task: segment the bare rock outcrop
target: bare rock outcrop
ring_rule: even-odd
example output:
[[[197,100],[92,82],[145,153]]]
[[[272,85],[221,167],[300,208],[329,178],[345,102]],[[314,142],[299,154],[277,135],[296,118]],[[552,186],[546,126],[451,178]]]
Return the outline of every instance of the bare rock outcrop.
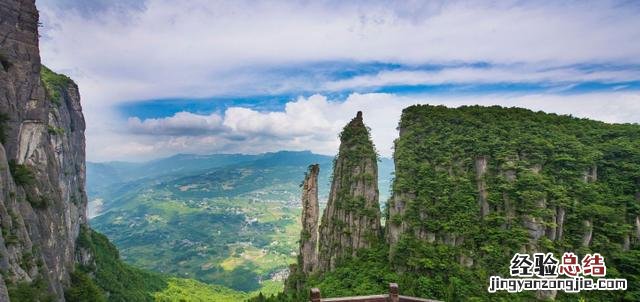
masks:
[[[483,218],[489,214],[489,208],[487,186],[484,177],[487,172],[487,168],[488,156],[480,156],[475,159],[476,182],[478,190],[478,201],[480,209],[480,214],[482,218]]]
[[[75,266],[76,241],[81,225],[85,223],[86,194],[84,190],[85,178],[84,131],[85,127],[77,86],[67,77],[53,73],[41,66],[38,42],[38,12],[33,0],[7,0],[0,2],[0,220],[2,231],[0,238],[0,271],[5,278],[0,278],[0,301],[8,301],[7,290],[22,282],[44,282],[56,300],[64,300],[63,288],[68,284],[69,273]]]
[[[299,255],[299,267],[306,276],[317,269],[318,257],[318,229],[319,215],[318,192],[318,184],[319,164],[310,165],[302,187],[302,214],[301,218],[302,226]]]

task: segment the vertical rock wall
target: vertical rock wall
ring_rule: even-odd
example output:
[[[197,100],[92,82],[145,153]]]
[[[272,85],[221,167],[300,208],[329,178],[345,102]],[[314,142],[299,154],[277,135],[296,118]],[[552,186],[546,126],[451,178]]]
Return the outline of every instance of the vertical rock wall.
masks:
[[[640,165],[637,161],[640,132],[637,125],[614,125],[519,109],[471,106],[453,109],[440,106],[419,105],[404,109],[399,127],[400,136],[395,143],[394,159],[396,168],[392,196],[389,202],[385,236],[390,246],[390,261],[400,271],[424,269],[402,259],[428,259],[431,255],[409,250],[407,246],[442,245],[453,265],[489,270],[503,269],[515,252],[580,251],[606,247],[624,252],[637,249],[640,241],[640,220],[637,208],[639,182],[637,178]],[[556,293],[552,291],[535,293],[539,299],[553,299]],[[617,232],[613,225],[628,232]]]
[[[480,210],[480,214],[482,218],[486,217],[489,213],[489,208],[487,186],[484,177],[487,172],[488,156],[480,156],[475,159],[476,180],[478,192],[478,202]]]
[[[68,283],[68,274],[74,268],[75,244],[81,225],[85,223],[86,194],[84,190],[85,177],[84,134],[85,125],[77,86],[68,78],[50,72],[44,82],[40,75],[50,71],[41,69],[38,41],[38,13],[33,0],[6,0],[0,2],[0,112],[0,120],[3,138],[0,147],[0,224],[2,228],[0,239],[0,270],[5,277],[0,279],[0,301],[8,301],[7,289],[21,282],[44,282],[56,300],[63,300],[63,287]]]
[[[318,183],[319,165],[315,164],[310,166],[304,180],[302,188],[302,214],[301,218],[302,226],[299,255],[300,259],[299,267],[306,276],[316,270],[318,259],[317,248],[318,250],[318,229],[319,215],[318,192]]]

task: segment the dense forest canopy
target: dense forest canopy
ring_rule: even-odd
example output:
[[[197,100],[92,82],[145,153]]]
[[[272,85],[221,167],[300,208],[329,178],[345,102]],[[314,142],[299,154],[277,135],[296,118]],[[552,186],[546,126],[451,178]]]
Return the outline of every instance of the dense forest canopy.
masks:
[[[320,287],[323,293],[333,296],[379,293],[385,292],[388,282],[399,282],[403,294],[454,301],[524,300],[554,298],[569,301],[585,298],[589,301],[640,300],[640,238],[638,222],[640,211],[640,126],[635,124],[613,124],[516,108],[468,106],[453,109],[442,106],[418,105],[404,109],[399,126],[400,136],[395,143],[395,160],[396,170],[392,196],[388,202],[386,231],[388,242],[359,252],[358,256],[347,258],[332,272],[308,276],[307,287]],[[586,292],[579,294],[553,293],[487,294],[487,286],[490,275],[509,276],[509,261],[516,252],[553,252],[558,258],[566,250],[582,256],[588,253],[601,253],[606,259],[608,278],[626,278],[629,282],[628,291]],[[289,293],[289,298],[299,299],[307,293]]]

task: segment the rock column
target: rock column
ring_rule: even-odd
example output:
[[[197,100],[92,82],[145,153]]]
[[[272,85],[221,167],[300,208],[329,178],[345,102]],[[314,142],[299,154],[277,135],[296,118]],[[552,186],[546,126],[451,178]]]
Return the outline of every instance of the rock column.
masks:
[[[369,132],[363,121],[362,113],[358,112],[357,116],[346,126],[340,135],[341,142],[338,155],[335,160],[331,188],[327,206],[324,211],[320,228],[319,255],[319,271],[332,271],[341,257],[355,255],[356,250],[369,247],[380,239],[381,235],[379,200],[379,193],[377,185],[378,174],[377,155],[370,137]]]
[[[302,226],[299,255],[300,255],[300,262],[299,266],[304,274],[307,275],[316,270],[318,259],[317,249],[318,239],[318,224],[319,216],[318,193],[318,184],[319,164],[310,165],[304,180],[302,188],[302,214],[301,218]]]

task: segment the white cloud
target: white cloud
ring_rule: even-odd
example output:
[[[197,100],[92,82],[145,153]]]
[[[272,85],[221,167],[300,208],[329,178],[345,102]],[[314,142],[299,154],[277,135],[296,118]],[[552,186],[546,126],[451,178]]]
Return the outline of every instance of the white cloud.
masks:
[[[632,4],[624,5],[616,2],[532,3],[513,2],[499,5],[492,2],[451,2],[431,4],[372,2],[345,3],[336,1],[322,2],[189,1],[149,0],[144,7],[123,15],[121,7],[86,17],[77,10],[59,9],[55,0],[38,2],[43,23],[42,57],[45,63],[57,70],[67,71],[80,82],[86,102],[106,102],[173,96],[205,96],[256,89],[269,91],[289,84],[286,77],[276,84],[262,77],[264,71],[274,67],[325,61],[368,61],[413,63],[486,62],[501,64],[521,63],[539,67],[565,65],[576,63],[640,63],[640,21],[637,17],[640,7]]]
[[[167,118],[149,119],[142,121],[136,117],[128,118],[128,125],[134,134],[150,134],[173,135],[200,135],[219,132],[223,130],[222,119],[218,114],[200,115],[187,112],[179,112],[172,116]]]
[[[581,71],[573,67],[569,67],[549,69],[537,69],[530,65],[522,66],[499,66],[483,68],[455,67],[431,71],[382,71],[373,75],[366,75],[325,83],[326,90],[340,90],[371,87],[380,87],[388,85],[429,85],[452,84],[479,84],[502,83],[543,83],[553,85],[568,83],[593,82],[610,83],[615,82],[636,81],[640,80],[640,69],[634,68],[615,70],[599,70],[587,72]]]
[[[381,154],[388,155],[401,109],[412,103],[495,104],[513,105],[615,121],[638,121],[638,95],[630,92],[566,96],[559,95],[434,97],[421,96],[403,97],[386,94],[352,94],[345,102],[329,101],[320,95],[290,102],[284,112],[261,112],[243,108],[233,108],[211,115],[181,113],[168,118],[124,121],[114,112],[114,104],[132,100],[174,97],[206,97],[218,95],[259,95],[303,91],[331,91],[388,85],[457,83],[548,82],[555,86],[572,85],[574,81],[596,81],[609,82],[637,80],[640,61],[640,6],[632,2],[605,1],[589,2],[537,2],[449,1],[445,2],[329,1],[192,1],[154,0],[129,2],[125,0],[100,1],[97,6],[83,0],[38,0],[42,24],[41,50],[43,62],[56,70],[69,74],[79,83],[87,123],[88,157],[92,160],[156,157],[178,152],[261,152],[282,149],[308,149],[327,154],[335,152],[337,131],[358,110],[363,110]],[[402,70],[387,71],[335,81],[320,75],[296,76],[280,70],[287,67],[299,70],[323,62],[370,62],[399,63],[407,65],[438,64],[457,66],[434,72]],[[583,63],[606,66],[595,71],[579,69]],[[477,62],[490,63],[488,68],[458,67]]]
[[[455,97],[401,96],[390,94],[352,94],[342,102],[331,101],[320,94],[288,102],[285,112],[260,112],[245,108],[229,108],[221,115],[203,115],[179,113],[172,117],[131,122],[128,126],[136,128],[142,127],[148,133],[132,136],[123,134],[108,142],[106,147],[94,151],[97,159],[131,158],[146,159],[180,152],[207,153],[225,152],[258,153],[281,150],[310,150],[318,153],[332,155],[336,153],[339,144],[337,136],[345,124],[359,111],[363,111],[365,122],[371,129],[373,140],[382,156],[391,156],[393,141],[398,136],[396,128],[403,108],[416,104],[440,104],[452,107],[478,104],[487,106],[496,105],[520,107],[605,121],[619,123],[640,121],[640,93],[614,92],[610,93],[567,95],[529,95],[521,96],[499,95]],[[211,126],[201,121],[209,119],[216,120],[216,131],[211,132]],[[177,133],[184,129],[183,125],[188,125],[188,131]]]

